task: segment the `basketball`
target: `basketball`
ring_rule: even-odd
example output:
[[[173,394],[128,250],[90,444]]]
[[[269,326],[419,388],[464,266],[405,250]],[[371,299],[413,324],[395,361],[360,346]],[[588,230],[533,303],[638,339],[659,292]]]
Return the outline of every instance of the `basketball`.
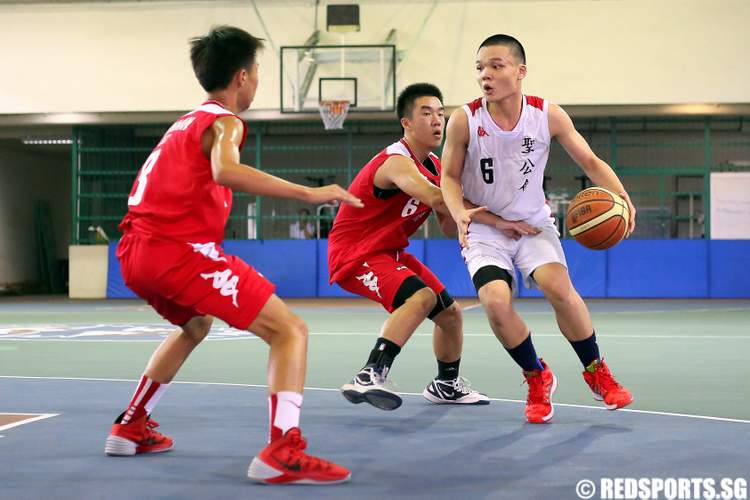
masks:
[[[566,217],[566,225],[570,234],[579,243],[588,248],[598,250],[608,249],[620,242],[627,233],[630,217],[628,205],[619,195],[600,187],[591,187],[581,191],[571,200]]]

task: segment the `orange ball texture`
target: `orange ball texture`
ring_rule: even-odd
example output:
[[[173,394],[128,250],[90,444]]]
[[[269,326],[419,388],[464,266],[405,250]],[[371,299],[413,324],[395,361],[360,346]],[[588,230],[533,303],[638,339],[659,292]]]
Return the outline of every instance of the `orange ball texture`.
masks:
[[[626,236],[630,219],[630,213],[627,204],[619,195],[600,187],[591,187],[579,192],[570,202],[566,218],[566,224],[569,233],[578,242],[589,249],[602,250],[610,248],[618,243]]]

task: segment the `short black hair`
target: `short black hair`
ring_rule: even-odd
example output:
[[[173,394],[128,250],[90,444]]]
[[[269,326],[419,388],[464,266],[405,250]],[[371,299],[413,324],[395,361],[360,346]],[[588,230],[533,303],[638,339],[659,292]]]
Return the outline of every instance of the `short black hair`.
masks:
[[[248,68],[255,63],[257,51],[264,47],[262,39],[253,36],[242,29],[230,26],[223,25],[213,27],[207,35],[190,39],[190,53],[193,70],[203,89],[207,92],[227,88],[235,74],[242,68]]]
[[[433,96],[438,98],[442,104],[443,98],[442,94],[437,86],[429,83],[416,83],[408,86],[402,90],[397,99],[397,115],[399,119],[410,116],[413,110],[414,103],[417,98],[425,96]]]
[[[515,38],[509,35],[501,34],[495,34],[485,39],[480,45],[478,50],[484,47],[498,45],[507,46],[521,64],[526,64],[526,60],[525,51],[521,43]]]

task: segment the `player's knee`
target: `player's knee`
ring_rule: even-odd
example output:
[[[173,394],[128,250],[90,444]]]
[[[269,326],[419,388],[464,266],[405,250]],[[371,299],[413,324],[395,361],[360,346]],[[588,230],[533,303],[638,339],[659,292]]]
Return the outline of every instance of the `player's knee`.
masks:
[[[454,302],[437,315],[434,319],[444,331],[460,331],[462,323],[462,312],[457,303]]]
[[[479,290],[479,294],[480,301],[487,311],[493,308],[498,308],[500,309],[509,307],[511,302],[511,289],[503,282],[498,281],[485,285]]]
[[[433,310],[437,303],[437,298],[435,293],[429,288],[422,288],[414,293],[407,301],[408,303],[413,304],[414,307],[418,307],[425,317]]]
[[[485,306],[489,319],[494,322],[497,326],[501,327],[510,321],[514,314],[514,310],[511,303],[508,301],[497,300],[492,302]]]
[[[291,319],[287,322],[285,330],[285,337],[299,341],[306,341],[309,334],[309,331],[306,323],[299,317],[293,314]]]
[[[410,276],[403,281],[398,289],[392,303],[393,310],[398,309],[405,305],[411,309],[414,309],[424,316],[430,314],[437,304],[437,298],[434,292],[417,276]]]
[[[552,304],[563,306],[573,304],[577,298],[577,293],[568,279],[559,279],[546,283],[541,288],[546,297]]]
[[[213,317],[209,316],[204,316],[200,317],[196,317],[190,320],[187,324],[182,327],[184,336],[185,334],[190,340],[196,344],[200,343],[209,333],[213,322]]]

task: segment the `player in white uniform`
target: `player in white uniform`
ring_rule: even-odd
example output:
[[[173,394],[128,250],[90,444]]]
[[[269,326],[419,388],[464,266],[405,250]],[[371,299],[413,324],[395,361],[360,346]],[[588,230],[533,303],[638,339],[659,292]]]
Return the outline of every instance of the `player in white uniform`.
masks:
[[[522,94],[522,82],[527,72],[524,48],[515,38],[505,35],[492,35],[479,46],[476,64],[477,78],[484,96],[455,111],[450,118],[442,160],[443,168],[442,188],[445,201],[458,226],[463,255],[494,334],[523,371],[528,387],[526,417],[530,423],[547,423],[554,413],[550,398],[558,382],[547,364],[537,357],[528,328],[512,306],[514,268],[519,268],[527,286],[540,288],[555,310],[558,326],[573,347],[584,367],[583,375],[597,400],[603,400],[610,410],[632,403],[632,394],[616,382],[600,355],[588,309],[572,285],[556,227],[545,200],[542,183],[551,141],[554,137],[595,184],[620,194],[627,202],[631,212],[629,235],[635,227],[635,210],[622,184],[612,169],[594,154],[563,109],[540,98]]]

